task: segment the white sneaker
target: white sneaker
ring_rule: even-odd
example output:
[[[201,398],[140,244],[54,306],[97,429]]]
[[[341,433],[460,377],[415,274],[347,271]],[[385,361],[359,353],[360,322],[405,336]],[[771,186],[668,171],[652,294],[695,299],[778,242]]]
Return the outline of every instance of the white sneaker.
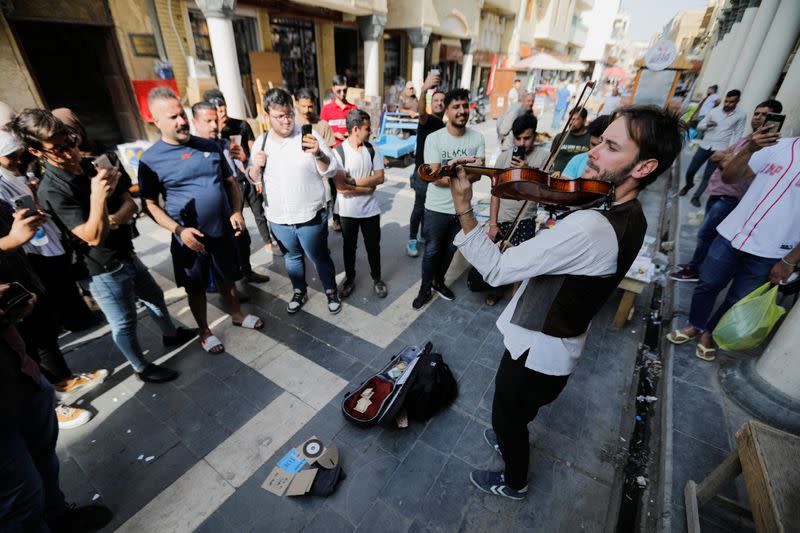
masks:
[[[76,428],[85,424],[92,418],[92,414],[87,410],[78,408],[74,408],[63,404],[59,404],[55,408],[56,415],[58,422],[59,429],[69,429]]]

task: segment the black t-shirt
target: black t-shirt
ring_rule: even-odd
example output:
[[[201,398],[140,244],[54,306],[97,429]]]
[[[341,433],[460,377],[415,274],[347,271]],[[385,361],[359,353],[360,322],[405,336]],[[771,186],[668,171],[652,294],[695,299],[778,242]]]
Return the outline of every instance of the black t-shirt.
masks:
[[[228,117],[225,127],[220,132],[220,137],[224,139],[230,140],[231,135],[242,135],[241,144],[249,160],[250,154],[250,147],[249,142],[255,140],[255,136],[253,131],[249,124],[244,120]]]
[[[40,205],[60,218],[69,229],[73,229],[88,221],[90,210],[91,179],[96,173],[90,161],[86,159],[81,162],[83,174],[75,175],[46,163],[45,168],[37,193]],[[122,225],[117,228],[109,231],[105,240],[98,246],[90,247],[86,266],[91,276],[105,273],[115,260],[122,260],[128,258],[133,249],[131,231],[129,225]],[[129,189],[131,182],[127,174],[123,173],[114,192],[107,200],[108,213],[115,213],[123,204],[123,196]]]
[[[425,123],[418,124],[415,157],[415,169],[418,169],[424,162],[424,151],[425,141],[428,135],[444,127],[444,122],[436,116],[429,114]]]

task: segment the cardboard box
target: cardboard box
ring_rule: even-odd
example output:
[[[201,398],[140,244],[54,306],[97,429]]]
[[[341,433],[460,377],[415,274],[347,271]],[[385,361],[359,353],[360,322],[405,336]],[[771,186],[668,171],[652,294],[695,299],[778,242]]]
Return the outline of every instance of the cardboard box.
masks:
[[[317,437],[313,436],[300,445],[292,449],[281,458],[263,483],[261,487],[278,496],[300,496],[306,494],[310,491],[319,468],[312,467],[316,464],[324,468],[333,469],[339,462],[338,450],[335,445],[325,446]]]

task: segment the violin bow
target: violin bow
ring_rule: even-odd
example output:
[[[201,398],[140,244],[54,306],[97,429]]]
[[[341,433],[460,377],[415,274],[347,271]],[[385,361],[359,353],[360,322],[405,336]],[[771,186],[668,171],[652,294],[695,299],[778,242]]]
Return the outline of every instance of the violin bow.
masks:
[[[567,136],[571,131],[571,121],[572,115],[570,114],[569,118],[564,126],[560,136],[559,141],[556,147],[552,149],[550,155],[541,170],[548,173],[554,162],[557,155],[564,143]],[[575,109],[579,110],[585,106],[592,94],[596,83],[595,81],[588,81],[585,85],[579,97],[576,102]],[[502,239],[499,244],[501,251],[505,241],[510,241],[517,229],[520,217],[527,206],[529,201],[525,200],[512,223],[511,230],[508,236]]]

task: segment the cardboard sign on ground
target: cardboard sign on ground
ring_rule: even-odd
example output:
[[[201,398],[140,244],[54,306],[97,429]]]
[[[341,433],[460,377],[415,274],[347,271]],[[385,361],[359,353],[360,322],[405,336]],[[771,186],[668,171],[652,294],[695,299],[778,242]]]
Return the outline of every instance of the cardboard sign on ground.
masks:
[[[298,496],[306,494],[310,491],[319,468],[307,468],[316,463],[325,468],[333,468],[339,463],[338,448],[334,445],[324,446],[320,440],[314,436],[287,452],[277,463],[262,485],[264,489],[278,496]],[[313,444],[309,449],[309,443]]]

